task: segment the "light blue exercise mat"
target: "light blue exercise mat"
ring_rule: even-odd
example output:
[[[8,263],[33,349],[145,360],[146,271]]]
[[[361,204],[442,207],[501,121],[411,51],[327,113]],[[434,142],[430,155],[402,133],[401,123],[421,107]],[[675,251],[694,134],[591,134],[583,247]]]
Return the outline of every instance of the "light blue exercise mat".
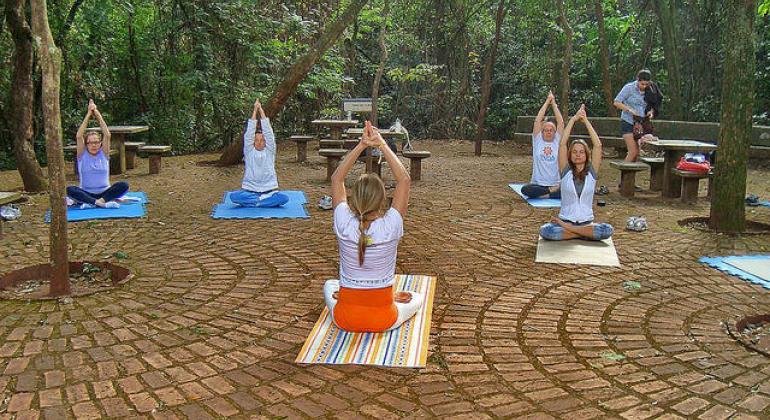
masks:
[[[521,191],[522,187],[526,184],[517,184],[513,183],[508,186],[520,196],[529,204],[534,207],[539,208],[557,208],[561,207],[561,199],[545,198],[527,198]]]
[[[78,205],[67,207],[67,221],[69,222],[99,219],[132,218],[140,218],[146,216],[147,212],[145,206],[148,201],[147,196],[144,192],[127,192],[124,197],[131,201],[118,201],[121,208],[111,209],[96,207],[97,208],[82,209]],[[46,224],[51,222],[50,209],[46,212],[45,219]]]
[[[287,195],[290,200],[282,206],[269,208],[251,207],[246,207],[235,205],[230,199],[230,194],[234,191],[229,191],[225,192],[222,202],[215,205],[212,211],[211,217],[215,219],[259,219],[282,218],[310,218],[309,214],[305,208],[307,200],[303,191],[285,191],[280,191]]]
[[[699,261],[723,272],[761,286],[770,290],[770,255],[749,255],[746,256],[708,257],[700,257]]]

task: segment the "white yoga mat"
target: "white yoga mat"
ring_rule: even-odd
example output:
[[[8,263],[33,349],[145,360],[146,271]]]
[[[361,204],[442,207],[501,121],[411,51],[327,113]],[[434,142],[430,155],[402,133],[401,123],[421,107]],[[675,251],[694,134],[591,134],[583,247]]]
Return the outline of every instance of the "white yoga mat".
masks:
[[[560,241],[551,241],[539,237],[536,258],[536,262],[547,263],[570,264],[578,264],[604,266],[620,266],[615,247],[611,238],[601,241],[594,241],[575,239]]]
[[[765,259],[755,258],[747,259],[749,258],[742,258],[726,257],[724,262],[743,271],[766,281],[770,281],[770,259],[766,258]]]

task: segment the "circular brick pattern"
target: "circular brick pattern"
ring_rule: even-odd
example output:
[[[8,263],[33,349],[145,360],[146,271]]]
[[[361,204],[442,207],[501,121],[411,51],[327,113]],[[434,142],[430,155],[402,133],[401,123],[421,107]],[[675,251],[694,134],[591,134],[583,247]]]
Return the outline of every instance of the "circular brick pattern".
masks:
[[[277,169],[284,189],[304,189],[310,204],[310,220],[210,220],[209,212],[224,190],[238,188],[242,168],[199,167],[194,163],[214,156],[179,157],[163,160],[169,167],[159,176],[147,176],[144,159],[126,180],[150,194],[147,219],[71,224],[72,259],[108,259],[119,250],[129,255],[119,263],[129,267],[137,277],[116,291],[77,299],[73,304],[0,302],[0,387],[9,398],[0,410],[10,414],[52,417],[143,416],[193,418],[254,414],[270,417],[507,417],[606,418],[767,417],[770,404],[770,360],[743,348],[727,336],[722,323],[737,316],[770,311],[770,297],[765,290],[696,263],[698,256],[766,251],[769,236],[727,237],[678,227],[676,220],[708,212],[703,201],[695,209],[642,192],[633,201],[620,198],[614,188],[596,217],[622,227],[629,215],[645,215],[651,224],[648,233],[617,231],[614,239],[622,264],[621,268],[534,264],[537,231],[554,211],[529,208],[506,187],[507,181],[528,179],[527,155],[506,146],[488,144],[489,156],[474,158],[467,143],[435,143],[425,145],[434,155],[424,162],[423,180],[415,184],[398,261],[398,272],[438,276],[429,362],[425,369],[388,369],[354,366],[299,366],[292,362],[323,307],[322,284],[337,272],[337,251],[329,213],[313,208],[318,198],[328,192],[323,161],[312,148],[308,163],[295,164],[293,144],[282,146]],[[24,209],[24,223],[12,223],[1,243],[0,273],[46,260],[48,227],[41,222],[46,197],[36,195]],[[601,174],[603,185],[617,185],[617,175],[607,167]],[[640,282],[640,289],[625,290],[625,281]],[[768,211],[750,216],[767,223]],[[13,173],[0,173],[0,181],[11,180]]]

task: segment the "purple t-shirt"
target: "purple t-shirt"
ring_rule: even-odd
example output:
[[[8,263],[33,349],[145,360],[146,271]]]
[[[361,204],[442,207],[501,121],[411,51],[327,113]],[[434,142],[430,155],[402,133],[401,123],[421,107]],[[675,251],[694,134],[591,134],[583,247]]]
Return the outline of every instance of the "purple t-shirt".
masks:
[[[96,155],[91,155],[86,149],[78,159],[78,168],[80,179],[80,188],[92,194],[99,194],[105,191],[109,186],[109,158],[104,155],[103,150],[100,149]]]

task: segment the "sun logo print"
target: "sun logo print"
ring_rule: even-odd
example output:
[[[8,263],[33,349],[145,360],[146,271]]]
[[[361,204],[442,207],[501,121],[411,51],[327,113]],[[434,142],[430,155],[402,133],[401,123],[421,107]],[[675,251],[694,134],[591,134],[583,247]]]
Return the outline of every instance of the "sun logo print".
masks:
[[[552,155],[552,148],[549,146],[545,146],[543,150],[543,154],[547,157],[553,156]]]

